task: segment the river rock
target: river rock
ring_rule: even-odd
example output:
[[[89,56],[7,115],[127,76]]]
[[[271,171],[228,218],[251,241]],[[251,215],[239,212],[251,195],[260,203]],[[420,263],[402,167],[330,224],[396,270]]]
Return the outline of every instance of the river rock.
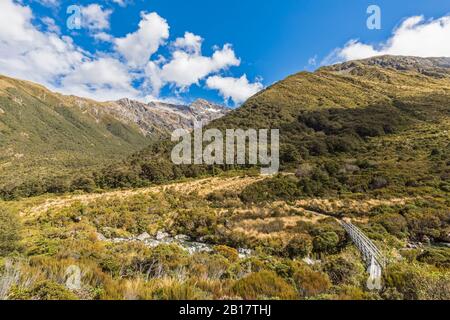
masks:
[[[250,249],[239,248],[238,250],[238,254],[239,258],[244,259],[242,258],[246,258],[250,256],[251,256],[252,252]]]
[[[107,239],[104,235],[98,232],[96,232],[96,237],[98,241],[106,241]]]
[[[176,235],[175,238],[176,240],[181,241],[190,241],[190,237],[186,235],[180,234],[182,235]]]
[[[140,241],[144,241],[151,238],[151,236],[146,232],[143,233],[136,238],[136,239]]]
[[[156,240],[162,240],[168,238],[170,235],[168,233],[160,231],[158,231],[156,236]]]

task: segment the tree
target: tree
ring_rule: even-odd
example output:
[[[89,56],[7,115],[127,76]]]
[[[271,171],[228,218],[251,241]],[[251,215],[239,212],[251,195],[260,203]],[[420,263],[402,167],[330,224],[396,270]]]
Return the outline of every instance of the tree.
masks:
[[[330,253],[335,252],[339,243],[339,237],[335,232],[331,231],[325,231],[320,234],[314,238],[313,243],[314,251],[317,252],[323,252]]]
[[[288,256],[291,258],[301,257],[302,258],[310,254],[310,253],[312,249],[312,243],[310,235],[300,234],[290,240],[285,249]]]

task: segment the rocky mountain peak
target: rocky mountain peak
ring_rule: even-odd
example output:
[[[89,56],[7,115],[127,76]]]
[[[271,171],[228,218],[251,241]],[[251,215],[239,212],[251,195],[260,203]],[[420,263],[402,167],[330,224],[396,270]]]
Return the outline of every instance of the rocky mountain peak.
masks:
[[[428,58],[407,56],[383,55],[365,59],[350,61],[322,68],[322,70],[343,73],[353,72],[352,71],[369,67],[380,67],[384,69],[389,69],[401,72],[414,72],[429,76],[442,78],[441,77],[450,76],[450,57],[432,57]]]
[[[181,105],[155,101],[153,102],[145,103],[125,98],[112,103],[111,108],[112,112],[118,117],[135,124],[139,126],[141,130],[145,135],[158,134],[166,134],[176,129],[192,129],[195,121],[201,122],[206,125],[213,120],[217,119],[225,115],[229,110],[228,108],[215,104],[203,99],[198,99],[189,105]]]

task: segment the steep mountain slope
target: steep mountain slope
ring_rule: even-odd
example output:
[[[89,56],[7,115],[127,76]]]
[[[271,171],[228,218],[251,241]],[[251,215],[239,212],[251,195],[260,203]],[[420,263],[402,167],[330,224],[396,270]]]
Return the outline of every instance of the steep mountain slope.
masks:
[[[233,128],[279,128],[281,133],[281,161],[283,170],[298,171],[299,180],[294,183],[297,189],[291,194],[298,196],[368,192],[415,193],[426,192],[427,188],[433,188],[439,192],[449,191],[450,73],[450,58],[426,58],[384,56],[358,61],[354,61],[322,68],[313,73],[301,72],[275,84],[251,98],[240,108],[213,122],[208,126],[222,129]],[[169,158],[171,144],[152,146],[136,154],[127,161],[105,169],[99,177],[100,186],[129,186],[212,172],[212,168],[187,166],[177,167],[172,165]]]
[[[450,87],[450,58],[425,58],[390,56],[382,56],[363,60],[349,62],[321,68],[313,73],[303,72],[290,76],[252,97],[239,109],[215,123],[216,126],[222,123],[237,125],[244,127],[274,127],[294,121],[300,113],[307,111],[352,109],[373,107],[377,105],[390,106],[397,101],[418,102],[432,95],[435,99],[448,98]]]
[[[26,195],[50,191],[56,192],[66,190],[74,173],[81,176],[93,169],[121,159],[143,148],[153,141],[168,134],[175,128],[192,128],[193,119],[208,121],[224,114],[226,109],[200,101],[188,106],[180,106],[156,103],[146,104],[128,100],[101,103],[86,99],[54,93],[39,85],[25,81],[0,76],[0,188],[5,197],[13,195]],[[92,185],[93,182],[82,177],[82,184]]]

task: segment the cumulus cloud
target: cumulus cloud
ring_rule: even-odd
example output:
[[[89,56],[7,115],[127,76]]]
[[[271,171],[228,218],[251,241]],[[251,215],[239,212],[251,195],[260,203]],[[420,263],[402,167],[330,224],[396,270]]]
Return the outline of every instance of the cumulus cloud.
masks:
[[[137,31],[129,34],[122,38],[118,38],[114,40],[116,49],[128,62],[130,66],[137,68],[145,66],[148,62],[150,58],[169,37],[169,26],[166,20],[161,17],[156,13],[141,13],[141,20]]]
[[[110,25],[109,20],[113,10],[107,9],[103,9],[101,5],[95,4],[90,4],[90,5],[82,7],[81,8],[82,22],[82,26],[89,29],[94,31],[99,30],[109,29]]]
[[[182,91],[194,84],[199,84],[199,81],[205,78],[209,75],[226,69],[232,66],[239,66],[240,62],[230,44],[225,44],[222,49],[217,48],[211,56],[205,56],[201,54],[201,38],[190,33],[186,33],[185,37],[177,39],[175,47],[178,48],[173,52],[170,60],[164,63],[150,62],[147,64],[146,73],[150,80],[154,93],[157,94],[161,87],[168,83],[173,85]]]
[[[219,91],[220,95],[226,100],[232,99],[236,105],[241,104],[249,98],[263,89],[263,85],[258,80],[254,83],[249,82],[245,73],[241,78],[226,77],[222,77],[217,75],[209,77],[206,82],[206,86],[211,89],[215,89]]]
[[[126,0],[112,0],[112,2],[117,4],[122,7],[125,7],[127,5],[128,1]]]
[[[71,37],[62,35],[54,20],[48,17],[41,18],[39,26],[32,24],[37,21],[30,7],[13,0],[0,0],[0,73],[17,78],[29,80],[42,84],[52,90],[103,101],[119,99],[125,97],[143,101],[150,100],[158,100],[160,89],[167,85],[173,86],[177,92],[188,90],[191,85],[201,85],[201,81],[233,66],[240,66],[240,61],[230,44],[214,48],[210,56],[202,54],[202,37],[188,32],[168,45],[169,54],[167,58],[161,55],[153,57],[160,47],[166,44],[169,37],[169,24],[156,13],[141,13],[141,20],[136,31],[132,32],[121,38],[115,38],[104,30],[109,28],[110,10],[104,10],[101,6],[94,4],[82,8],[83,19],[95,40],[110,42],[113,50],[89,52],[76,45]],[[245,76],[234,81],[219,77],[209,79],[210,87],[219,90],[223,96],[237,102],[241,102],[248,96],[262,88],[260,83],[250,84]]]
[[[49,17],[44,17],[40,20],[46,25],[48,31],[53,32],[58,34],[61,33],[60,27],[56,25],[55,20]]]
[[[66,37],[61,37],[53,32],[42,32],[32,25],[33,14],[29,7],[21,5],[10,0],[4,0],[0,2],[0,73],[34,81],[47,85],[56,80],[60,74],[63,74],[71,71],[73,66],[83,61],[84,53],[80,49],[75,46],[70,38]]]
[[[42,32],[32,24],[34,18],[30,8],[9,0],[1,0],[0,5],[0,73],[18,78],[38,82],[56,91],[102,100],[108,100],[125,97],[138,97],[138,92],[131,86],[132,78],[123,64],[113,58],[103,57],[96,57],[91,55],[75,45],[70,37],[62,36],[53,31]],[[46,22],[51,25],[50,19]]]
[[[111,35],[107,33],[103,32],[98,32],[93,35],[94,39],[105,42],[113,42],[114,37]]]
[[[379,55],[407,55],[425,57],[433,57],[450,56],[450,16],[445,16],[438,19],[425,20],[423,16],[414,16],[408,18],[401,23],[399,27],[394,30],[392,35],[386,42],[376,45],[366,44],[356,40],[351,40],[342,48],[337,49],[323,61],[323,64],[328,64],[343,61],[366,58]]]
[[[64,93],[90,97],[100,101],[115,100],[125,97],[138,97],[139,93],[132,85],[132,78],[128,72],[127,68],[117,60],[109,57],[99,58],[100,59],[85,62],[77,66],[75,70],[62,79],[62,89]]]
[[[203,40],[202,37],[201,37],[190,32],[186,32],[184,36],[184,37],[176,39],[173,44],[173,47],[177,49],[181,49],[186,51],[190,53],[199,54],[201,53],[201,48]]]

